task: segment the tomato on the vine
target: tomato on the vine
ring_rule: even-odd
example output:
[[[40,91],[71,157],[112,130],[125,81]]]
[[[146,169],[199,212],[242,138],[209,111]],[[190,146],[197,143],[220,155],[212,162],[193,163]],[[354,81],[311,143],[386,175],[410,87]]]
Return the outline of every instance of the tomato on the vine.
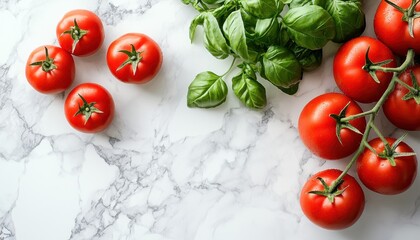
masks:
[[[403,57],[411,47],[418,54],[420,54],[420,19],[416,12],[420,12],[420,4],[415,0],[389,0],[389,2],[382,0],[377,9],[374,18],[374,30],[377,38],[385,44],[395,53]],[[410,32],[410,24],[412,29]]]
[[[105,88],[98,84],[94,83],[83,83],[74,88],[68,95],[64,105],[65,115],[70,125],[74,128],[82,132],[91,133],[100,132],[109,126],[113,119],[114,115],[114,102],[112,96]]]
[[[330,160],[343,158],[353,153],[358,148],[362,138],[362,134],[365,130],[366,125],[366,121],[364,117],[360,117],[343,123],[341,119],[352,115],[359,114],[363,112],[359,105],[353,100],[341,93],[326,93],[315,98],[308,103],[303,109],[300,115],[298,123],[298,128],[300,136],[303,142],[310,151],[319,157]]]
[[[136,83],[138,84],[145,83],[153,79],[159,71],[161,67],[163,58],[162,56],[162,52],[158,44],[151,38],[144,34],[138,33],[128,33],[113,41],[110,45],[107,52],[107,63],[110,70],[113,75],[122,82],[131,83]]]
[[[369,68],[373,65],[385,67],[396,67],[396,60],[391,50],[385,45],[378,40],[367,36],[361,36],[353,39],[347,42],[340,47],[335,56],[333,64],[333,71],[335,82],[342,92],[356,101],[364,103],[369,103],[378,101],[385,91],[389,84],[393,75],[391,72],[387,72],[370,70]],[[392,60],[388,64],[386,60]],[[368,50],[368,60],[366,57]],[[373,73],[376,77],[372,77]]]
[[[300,204],[303,212],[309,220],[321,227],[328,229],[342,229],[352,226],[359,218],[363,211],[365,203],[365,199],[363,191],[359,184],[351,175],[345,174],[340,184],[334,189],[330,189],[332,183],[339,177],[342,172],[341,170],[333,169],[329,169],[320,172],[310,177],[301,190],[300,199]]]
[[[77,9],[66,13],[59,22],[56,29],[56,34],[61,47],[70,53],[76,56],[86,56],[91,55],[98,51],[104,40],[104,30],[103,25],[99,17],[94,13],[90,11],[81,9]]]
[[[41,93],[50,94],[60,93],[67,89],[73,82],[75,75],[75,64],[73,58],[69,53],[58,47],[54,46],[42,46],[35,49],[29,56],[27,61],[25,73],[28,81],[33,88]]]
[[[404,155],[398,156],[402,153],[414,153],[413,149],[404,142],[400,142],[393,138],[385,138],[389,144],[388,148],[380,138],[376,138],[370,141],[369,144],[376,153],[366,148],[357,160],[357,174],[364,185],[369,189],[378,193],[389,195],[398,194],[407,190],[415,180],[417,172],[417,158],[413,155],[406,156]]]
[[[392,123],[397,127],[405,130],[416,131],[420,130],[420,65],[416,65],[415,67],[409,68],[399,76],[399,78],[405,86],[399,83],[397,83],[393,91],[388,97],[383,106],[384,113],[388,120]],[[412,87],[410,91],[407,86]]]

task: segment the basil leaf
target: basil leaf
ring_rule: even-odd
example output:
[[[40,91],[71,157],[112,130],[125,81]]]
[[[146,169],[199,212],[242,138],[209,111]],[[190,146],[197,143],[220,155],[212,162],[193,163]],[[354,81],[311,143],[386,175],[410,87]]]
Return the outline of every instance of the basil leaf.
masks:
[[[244,23],[242,19],[240,10],[236,10],[229,15],[225,21],[223,25],[223,29],[224,33],[228,40],[231,48],[233,52],[244,60],[248,60],[249,58],[248,49],[246,39]]]
[[[204,28],[204,43],[207,50],[215,57],[219,59],[223,59],[229,56],[230,51],[227,43],[219,26],[217,19],[210,13],[203,13],[204,20],[203,24]]]
[[[207,4],[214,4],[219,3],[224,1],[222,0],[203,0],[201,1]]]
[[[284,5],[282,1],[276,0],[241,0],[240,2],[244,11],[245,11],[251,15],[261,19],[267,18],[271,18],[277,16],[279,12],[283,9]]]
[[[365,29],[366,23],[365,19],[365,15],[363,11],[361,1],[359,0],[327,0],[326,9],[330,14],[335,21],[336,29],[336,34],[332,41],[339,43],[345,42],[353,38],[361,35]]]
[[[301,79],[302,75],[302,70],[300,65],[298,61],[294,55],[291,51],[283,47],[277,46],[271,46],[264,55],[262,59],[262,68],[260,74],[274,85],[278,87],[288,88],[297,83]]]
[[[258,18],[249,14],[242,9],[241,10],[241,14],[243,22],[244,22],[245,28],[254,28],[258,20]]]
[[[200,14],[196,16],[192,21],[189,28],[189,37],[191,42],[193,41],[195,34],[196,29],[198,25],[203,25],[204,19],[203,15],[201,14]]]
[[[293,42],[288,43],[288,49],[290,49],[298,60],[304,71],[310,71],[315,69],[321,65],[322,61],[323,53],[322,49],[314,50],[307,49],[299,46]]]
[[[293,94],[297,93],[299,86],[299,82],[293,85],[288,88],[278,87],[281,91],[289,95],[293,95]]]
[[[290,39],[289,35],[287,31],[287,28],[282,24],[280,25],[279,40],[279,45],[284,46],[288,43]]]
[[[279,36],[280,26],[277,18],[276,17],[274,18],[258,19],[255,27],[254,32],[250,37],[254,41],[259,45],[269,47],[269,46],[277,44]]]
[[[290,38],[294,41],[300,46],[313,50],[319,49],[326,45],[327,42],[335,37],[335,24],[333,19],[329,13],[320,6],[312,5],[305,5],[305,6],[294,8],[289,10],[286,14],[283,19],[283,23],[286,28]]]
[[[234,10],[232,10],[234,6],[231,6],[231,4],[224,4],[217,8],[213,9],[210,11],[213,16],[219,21],[217,22],[223,22],[227,16],[224,15],[231,13],[230,12]]]
[[[236,76],[232,78],[232,87],[235,94],[240,100],[243,103],[248,107],[253,108],[260,109],[265,107],[267,102],[266,97],[266,92],[264,86],[257,81],[255,73],[249,65],[244,65],[241,73]]]
[[[190,85],[189,84],[187,99],[187,106],[190,107],[208,108],[215,107],[223,103],[226,99],[227,94],[228,90],[227,86],[222,77],[212,72],[208,71],[207,72],[203,72],[197,75]]]
[[[292,0],[280,0],[284,5],[289,4],[294,1]]]
[[[290,2],[289,7],[290,8],[294,8],[306,5],[317,5],[322,7],[326,6],[325,5],[326,0],[294,0]]]

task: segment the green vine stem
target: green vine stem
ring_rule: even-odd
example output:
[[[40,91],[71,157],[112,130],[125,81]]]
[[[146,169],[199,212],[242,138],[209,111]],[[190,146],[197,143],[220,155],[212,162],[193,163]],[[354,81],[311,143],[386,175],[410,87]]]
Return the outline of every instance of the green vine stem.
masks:
[[[333,182],[329,188],[330,191],[333,191],[343,180],[343,178],[351,168],[365,148],[368,143],[368,138],[378,112],[381,108],[385,101],[393,90],[394,90],[395,86],[398,81],[398,77],[400,73],[404,71],[412,64],[414,57],[414,52],[411,48],[407,53],[405,61],[397,68],[393,68],[377,67],[377,70],[387,72],[393,72],[393,76],[391,81],[384,93],[372,109],[368,111],[361,114],[353,115],[342,119],[342,121],[349,121],[361,117],[369,115],[369,119],[364,133],[360,144],[357,150],[348,164],[344,170],[337,179]]]
[[[410,91],[414,93],[418,93],[419,90],[416,88],[411,86],[397,78],[396,81],[397,79],[397,83],[408,89]],[[414,73],[412,72],[410,73],[412,76],[411,77],[414,82],[416,80],[415,77],[415,76],[412,75]]]

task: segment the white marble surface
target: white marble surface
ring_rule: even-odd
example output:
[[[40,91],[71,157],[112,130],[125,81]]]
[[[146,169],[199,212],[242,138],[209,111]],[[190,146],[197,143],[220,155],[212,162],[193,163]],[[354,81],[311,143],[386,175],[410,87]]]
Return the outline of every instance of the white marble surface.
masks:
[[[0,240],[116,239],[169,240],[258,240],[298,239],[413,239],[420,234],[420,177],[405,194],[384,197],[366,190],[366,208],[360,220],[351,228],[340,231],[329,231],[318,228],[303,216],[298,201],[300,187],[310,175],[320,170],[334,167],[343,169],[347,161],[325,162],[310,154],[301,143],[296,129],[298,116],[305,103],[315,96],[328,91],[338,91],[332,78],[331,62],[338,45],[330,44],[326,47],[324,64],[318,69],[305,75],[300,91],[294,96],[286,96],[266,83],[269,102],[267,108],[261,111],[247,110],[230,91],[226,104],[211,110],[190,109],[186,107],[187,86],[197,73],[206,70],[222,73],[228,68],[230,60],[223,61],[217,60],[207,53],[198,34],[198,39],[191,44],[188,38],[188,27],[196,11],[179,0],[73,0],[0,0],[0,21],[2,33],[0,46]],[[75,58],[77,66],[76,79],[72,87],[83,82],[91,81],[100,83],[110,91],[116,103],[116,116],[110,128],[99,134],[83,134],[72,129],[66,122],[63,111],[64,94],[53,96],[40,94],[34,91],[26,81],[24,71],[26,60],[30,52],[37,46],[57,43],[55,32],[56,24],[64,13],[75,8],[84,8],[96,12],[104,22],[106,34],[105,41],[99,53],[87,58]],[[140,86],[124,84],[113,78],[106,66],[105,56],[106,48],[112,40],[127,32],[143,32],[154,38],[162,46],[164,61],[160,74],[152,82]],[[364,35],[372,35],[373,13],[379,1],[365,1],[368,27]],[[416,150],[420,149],[419,133],[410,133],[407,142]],[[380,123],[387,133],[400,134],[381,116]]]

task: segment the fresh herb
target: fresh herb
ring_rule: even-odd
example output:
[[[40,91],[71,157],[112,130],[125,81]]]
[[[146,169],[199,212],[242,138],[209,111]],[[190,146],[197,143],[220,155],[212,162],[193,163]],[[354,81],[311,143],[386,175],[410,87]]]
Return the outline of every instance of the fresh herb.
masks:
[[[204,32],[204,45],[210,54],[219,59],[233,58],[233,64],[240,68],[240,72],[232,78],[232,89],[241,102],[248,107],[258,109],[264,108],[267,104],[265,87],[259,82],[261,78],[266,80],[283,92],[291,95],[296,93],[304,72],[312,70],[321,65],[322,59],[322,49],[329,41],[342,42],[359,35],[363,32],[365,25],[365,17],[360,0],[218,0],[181,0],[182,2],[195,8],[200,13],[191,21],[189,37],[193,41],[197,27],[202,25]],[[228,90],[225,78],[233,68],[232,65],[225,74],[220,75],[207,71],[198,74],[189,86],[187,100],[189,107],[211,108],[222,104],[226,99]]]

